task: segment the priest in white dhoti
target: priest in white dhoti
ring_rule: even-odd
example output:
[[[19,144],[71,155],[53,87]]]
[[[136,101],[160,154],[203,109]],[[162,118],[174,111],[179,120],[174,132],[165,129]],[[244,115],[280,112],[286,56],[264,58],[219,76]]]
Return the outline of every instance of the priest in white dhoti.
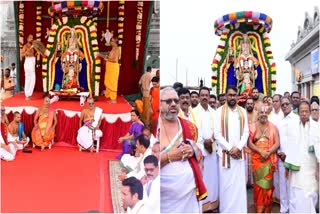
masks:
[[[206,188],[202,179],[201,168],[198,164],[202,163],[201,157],[202,157],[201,153],[195,143],[197,140],[197,127],[189,121],[178,117],[179,105],[179,100],[176,92],[172,87],[167,87],[161,91],[160,116],[159,120],[160,134],[160,146],[161,150],[160,163],[161,168],[160,173],[160,194],[161,200],[160,209],[161,213],[202,213],[201,201],[207,196]]]
[[[190,91],[186,88],[182,88],[178,91],[179,101],[180,107],[178,116],[184,119],[188,120],[193,123],[196,124],[196,119],[191,107],[191,96]]]
[[[16,152],[18,148],[16,144],[16,143],[12,142],[14,143],[5,144],[5,142],[2,136],[1,131],[0,133],[0,158],[3,160],[7,161],[11,161],[15,159]]]
[[[21,53],[21,61],[24,56],[25,58],[24,64],[25,78],[25,85],[24,89],[26,98],[28,100],[30,99],[33,93],[36,79],[35,70],[36,59],[34,55],[34,47],[32,41],[33,43],[33,36],[31,35],[29,35],[27,39],[28,42],[26,43],[20,53]]]
[[[216,111],[214,136],[218,145],[218,160],[219,176],[219,212],[224,213],[247,213],[247,196],[245,174],[244,146],[246,146],[249,134],[247,114],[245,110],[236,104],[237,94],[237,88],[233,86],[227,86],[226,93],[227,102]]]
[[[288,97],[281,97],[281,110],[283,111],[284,117],[278,124],[279,133],[280,141],[280,146],[277,152],[279,158],[278,161],[279,183],[280,203],[280,212],[285,213],[289,211],[289,184],[287,179],[285,176],[285,170],[284,163],[288,151],[288,147],[297,140],[297,132],[291,131],[297,129],[299,122],[299,118],[292,110],[292,106]]]
[[[26,136],[25,132],[24,131],[24,124],[25,123],[21,122],[21,114],[18,112],[14,112],[14,118],[12,122],[8,125],[8,137],[7,142],[10,143],[16,142],[18,150],[22,150],[27,146],[30,141],[30,138]]]
[[[268,117],[268,120],[276,126],[279,131],[279,126],[282,119],[283,119],[284,115],[281,109],[281,99],[282,95],[278,94],[276,94],[272,97],[273,107],[272,111]],[[274,173],[273,180],[274,189],[273,193],[273,197],[275,202],[280,203],[280,193],[279,174],[279,170],[278,167]]]
[[[79,146],[79,150],[86,149],[84,150],[89,149],[93,152],[94,145],[94,141],[101,137],[103,135],[101,130],[99,130],[100,122],[101,124],[102,109],[94,106],[94,99],[92,98],[88,98],[87,103],[88,103],[88,107],[84,108],[81,113],[80,117],[79,124],[80,129],[78,130],[77,141]]]
[[[210,107],[209,102],[210,94],[210,90],[206,87],[202,87],[199,92],[200,104],[192,110],[194,114],[196,119],[196,123],[198,130],[198,139],[197,143],[204,157],[203,160],[204,167],[203,174],[203,179],[208,191],[208,197],[202,201],[202,208],[203,212],[213,211],[218,208],[219,190],[218,160],[216,151],[217,149],[216,143],[214,141],[214,112],[215,110]]]
[[[290,131],[297,133],[297,140],[289,145],[287,155],[284,165],[289,172],[289,213],[316,213],[316,206],[318,198],[318,183],[316,179],[317,173],[317,161],[314,148],[314,144],[319,143],[320,135],[318,124],[310,118],[310,106],[308,102],[302,101],[299,106],[298,111],[300,118],[299,127]]]

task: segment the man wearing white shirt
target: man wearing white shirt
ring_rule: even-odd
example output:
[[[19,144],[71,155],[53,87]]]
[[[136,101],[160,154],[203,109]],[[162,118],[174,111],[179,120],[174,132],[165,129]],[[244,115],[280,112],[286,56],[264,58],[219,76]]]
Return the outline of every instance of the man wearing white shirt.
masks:
[[[190,91],[186,88],[180,88],[178,92],[180,107],[178,116],[184,119],[188,120],[194,124],[196,124],[196,120],[195,116],[192,111],[191,104],[191,96]]]
[[[288,212],[289,208],[289,184],[287,178],[285,177],[285,173],[284,162],[286,158],[288,147],[290,144],[297,140],[297,134],[292,131],[299,123],[299,118],[292,110],[292,106],[289,97],[281,97],[281,110],[283,111],[284,117],[281,121],[279,125],[280,148],[278,150],[278,155],[279,159],[278,161],[279,181],[280,203],[280,213],[284,213]]]
[[[200,102],[197,107],[192,110],[194,114],[196,119],[196,123],[198,130],[198,141],[197,143],[204,157],[203,164],[204,162],[203,179],[205,184],[207,188],[208,194],[207,198],[202,201],[202,206],[203,212],[214,211],[218,206],[219,192],[219,188],[218,181],[219,183],[217,156],[216,149],[216,145],[214,142],[214,109],[211,108],[209,104],[210,92],[209,88],[205,87],[202,87],[199,92]]]
[[[281,108],[281,103],[280,103],[282,95],[278,94],[276,94],[272,97],[273,107],[272,111],[270,114],[268,120],[276,126],[279,131],[279,125],[284,116],[282,111]],[[277,170],[274,173],[273,180],[274,188],[273,195],[274,201],[279,202],[280,202],[280,195],[279,176],[279,169],[275,169]]]
[[[122,186],[121,190],[122,198],[123,205],[127,212],[125,213],[132,214],[139,214],[150,213],[150,211],[148,212],[143,202],[143,187],[140,181],[134,177],[130,177],[122,181]]]
[[[140,180],[145,174],[144,167],[144,162],[143,164],[144,159],[152,153],[150,146],[150,141],[146,136],[142,134],[143,135],[138,136],[137,140],[136,145],[137,150],[140,155],[137,160],[136,166],[135,166],[133,170],[126,175],[127,178],[131,177],[135,177]],[[128,155],[127,153],[126,155]]]
[[[245,175],[245,161],[243,157],[243,149],[247,142],[249,134],[247,114],[243,108],[237,105],[237,88],[234,86],[227,86],[226,93],[227,103],[222,106],[216,111],[214,136],[218,145],[218,150],[219,186],[219,213],[229,212],[246,213],[247,211],[247,197]]]
[[[160,213],[160,185],[159,166],[159,162],[156,156],[152,155],[148,155],[144,160],[144,168],[146,175],[146,181],[147,181],[144,185],[144,192],[143,197],[145,205],[148,209],[152,211],[152,213]]]
[[[12,66],[10,74],[10,76],[14,81],[15,89],[14,90],[14,94],[17,93],[17,83],[16,78],[17,74],[16,71],[16,67],[15,63],[12,63],[11,67]]]
[[[299,139],[289,145],[287,155],[284,165],[289,172],[289,213],[315,213],[317,209],[315,209],[318,197],[318,183],[316,179],[319,174],[317,160],[314,151],[314,145],[319,142],[320,139],[318,123],[311,119],[310,118],[310,104],[306,101],[302,101],[299,106],[298,110],[300,121],[296,129],[291,129],[291,132],[297,133],[296,139]]]

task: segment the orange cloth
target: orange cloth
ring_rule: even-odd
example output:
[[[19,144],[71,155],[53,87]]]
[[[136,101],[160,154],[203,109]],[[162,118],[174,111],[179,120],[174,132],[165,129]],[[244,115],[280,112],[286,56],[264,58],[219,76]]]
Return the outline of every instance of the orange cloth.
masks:
[[[151,116],[151,120],[152,132],[155,137],[156,135],[157,127],[159,114],[160,98],[160,87],[153,87],[150,92],[151,97],[152,101],[151,102],[151,106],[153,113]]]
[[[33,129],[31,134],[32,140],[37,146],[42,146],[46,147],[50,144],[53,139],[55,134],[54,130],[52,130],[53,120],[53,116],[54,118],[55,111],[49,109],[49,111],[48,115],[45,114],[40,116],[38,120],[38,128],[35,128]]]
[[[260,154],[252,150],[252,167],[254,175],[259,170],[265,167],[267,175],[262,178],[265,182],[271,182],[271,187],[267,189],[262,187],[258,183],[257,178],[258,177],[254,176],[254,187],[253,191],[254,195],[254,204],[257,212],[271,212],[273,200],[273,192],[274,188],[273,184],[273,176],[277,163],[277,158],[276,154],[270,155],[265,161]],[[269,122],[269,140],[265,138],[260,139],[255,142],[257,123],[254,124],[249,127],[250,133],[250,138],[258,148],[265,151],[270,149],[274,144],[274,138],[277,133],[277,129],[273,124]],[[269,168],[267,167],[268,163],[270,166]]]

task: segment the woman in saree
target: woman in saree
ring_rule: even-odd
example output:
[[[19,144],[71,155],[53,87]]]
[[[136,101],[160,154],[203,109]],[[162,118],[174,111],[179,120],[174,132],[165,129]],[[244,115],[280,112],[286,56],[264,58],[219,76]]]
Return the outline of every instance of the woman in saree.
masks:
[[[268,212],[270,213],[272,210],[273,196],[274,185],[273,187],[273,175],[275,171],[277,164],[277,157],[276,152],[280,144],[279,141],[279,137],[277,128],[272,123],[268,121],[268,106],[260,105],[258,112],[258,121],[255,123],[250,125],[249,129],[250,131],[249,146],[252,150],[252,162],[254,182],[254,202],[255,208],[257,213]]]
[[[34,145],[39,146],[41,147],[41,151],[43,151],[45,147],[51,147],[51,141],[53,140],[55,133],[55,127],[57,123],[57,120],[55,110],[52,108],[50,108],[50,98],[45,96],[44,101],[44,105],[37,110],[34,120],[35,127],[33,129],[31,134]]]
[[[140,119],[140,113],[136,110],[132,110],[131,113],[131,119],[132,123],[130,127],[129,132],[125,135],[119,138],[118,142],[123,144],[122,147],[122,153],[117,156],[117,160],[121,160],[121,157],[125,154],[130,154],[132,149],[132,146],[135,145],[137,137],[141,134],[144,127],[144,125]]]

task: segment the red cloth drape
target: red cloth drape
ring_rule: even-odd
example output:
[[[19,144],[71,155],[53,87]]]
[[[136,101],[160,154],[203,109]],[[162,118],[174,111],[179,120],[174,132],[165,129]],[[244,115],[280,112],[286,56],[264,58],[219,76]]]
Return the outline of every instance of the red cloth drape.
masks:
[[[80,119],[78,115],[71,117],[66,116],[62,110],[59,110],[57,113],[57,120],[58,122],[56,128],[56,134],[55,141],[59,142],[62,141],[63,141],[72,145],[76,146],[77,144],[76,140],[77,134],[77,132],[79,128],[79,119]]]
[[[100,128],[103,133],[102,139],[101,137],[100,142],[100,149],[121,149],[121,145],[118,142],[119,137],[125,135],[128,131],[130,127],[131,122],[124,122],[120,119],[119,119],[113,123],[109,123],[103,119],[101,123]],[[77,145],[76,139],[77,135],[77,132],[79,128],[79,116],[75,115],[74,117],[69,117],[65,115],[63,111],[58,111],[57,117],[58,123],[56,127],[56,136],[55,141],[59,142],[62,141],[75,146]]]
[[[32,114],[28,114],[24,109],[21,113],[21,122],[25,123],[24,124],[24,130],[26,135],[30,137],[31,133],[32,130],[34,126],[34,122],[33,122],[36,111]],[[7,115],[9,122],[13,121],[13,113],[15,112],[11,112],[7,114]]]
[[[100,148],[105,149],[121,149],[123,144],[119,144],[118,141],[119,137],[123,136],[128,132],[130,128],[131,122],[124,122],[120,119],[116,119],[118,120],[113,123],[109,123],[105,120],[102,121],[100,127],[103,133],[103,135],[100,141]]]
[[[103,136],[100,140],[100,149],[121,149],[121,144],[118,143],[118,138],[126,134],[129,130],[131,122],[124,122],[120,119],[118,119],[113,123],[108,123],[104,118],[101,123],[100,128],[103,132]],[[55,138],[55,142],[64,142],[74,146],[78,145],[77,144],[76,140],[77,134],[79,127],[79,119],[80,119],[78,115],[71,117],[66,116],[62,110],[57,110],[57,120],[58,122],[56,127]],[[36,111],[32,114],[27,114],[25,110],[23,110],[21,116],[21,120],[24,124],[25,129],[25,133],[30,137],[34,124],[33,122]],[[7,116],[10,122],[13,118],[13,114],[11,111]]]

